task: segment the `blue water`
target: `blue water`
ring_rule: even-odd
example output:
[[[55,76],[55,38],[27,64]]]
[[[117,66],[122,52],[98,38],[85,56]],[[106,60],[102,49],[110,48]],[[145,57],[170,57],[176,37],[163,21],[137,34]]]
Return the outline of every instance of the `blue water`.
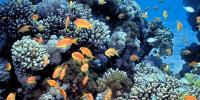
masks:
[[[178,73],[182,66],[182,64],[185,62],[181,59],[180,54],[180,50],[186,46],[193,42],[198,42],[196,38],[196,33],[195,33],[192,31],[190,26],[187,21],[187,12],[183,9],[184,5],[182,4],[182,0],[164,0],[164,2],[163,3],[159,3],[158,0],[136,0],[139,4],[142,9],[145,10],[145,8],[149,7],[151,8],[147,11],[149,16],[147,19],[147,20],[151,20],[156,17],[158,17],[162,18],[162,16],[163,10],[167,10],[169,16],[167,20],[164,20],[164,24],[167,28],[168,26],[174,34],[174,38],[173,41],[174,45],[173,49],[174,51],[172,56],[162,60],[164,61],[164,62],[169,64],[171,68],[171,69],[174,73]],[[183,23],[183,27],[182,32],[177,32],[176,26],[176,22],[177,20],[181,21]],[[156,11],[152,8],[154,7],[158,7],[158,10]],[[186,42],[188,43],[184,43],[184,41]]]

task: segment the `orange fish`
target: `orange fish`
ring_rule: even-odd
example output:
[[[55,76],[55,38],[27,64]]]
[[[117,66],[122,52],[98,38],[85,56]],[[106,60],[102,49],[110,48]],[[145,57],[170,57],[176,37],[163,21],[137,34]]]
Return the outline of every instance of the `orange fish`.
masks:
[[[89,79],[89,77],[87,76],[83,79],[82,83],[84,87],[87,83]]]
[[[42,32],[44,29],[45,28],[44,25],[40,24],[37,26],[37,30],[38,28],[39,32]]]
[[[27,78],[27,83],[30,84],[36,84],[36,76],[31,76]]]
[[[94,26],[92,24],[85,19],[79,19],[77,18],[74,22],[74,24],[79,28],[83,28],[90,29]]]
[[[42,37],[36,37],[32,39],[36,40],[35,41],[41,44],[45,42],[44,41]]]
[[[63,80],[64,76],[65,76],[67,67],[65,67],[61,70],[60,74],[60,78],[59,76],[60,80]]]
[[[200,16],[196,17],[196,23],[199,24],[200,24]]]
[[[76,61],[80,62],[79,63],[83,62],[85,58],[84,57],[80,52],[73,52],[72,54],[72,58]]]
[[[6,66],[5,66],[7,71],[9,71],[13,68],[12,67],[10,63],[7,63]]]
[[[187,96],[183,96],[183,99],[186,100],[196,100],[198,99],[194,96],[188,95]]]
[[[81,67],[81,71],[83,72],[87,72],[89,67],[89,65],[87,64],[83,64]]]
[[[136,62],[134,61],[139,61],[139,57],[137,55],[133,54],[134,55],[130,56],[130,60]]]
[[[148,12],[144,12],[142,15],[143,18],[148,18],[149,16],[148,17]]]
[[[49,58],[48,60],[49,55],[47,53],[44,57],[43,65],[44,67],[48,65],[49,63]]]
[[[60,94],[63,95],[64,99],[65,100],[67,100],[67,94],[64,89],[60,88],[59,87]]]
[[[167,48],[165,51],[167,56],[171,56],[172,54],[172,49],[171,48]]]
[[[58,83],[54,80],[47,80],[47,83],[51,86],[56,88],[60,88],[59,87]]]
[[[31,18],[33,19],[31,20],[37,21],[39,19],[39,15],[37,14],[33,14]]]
[[[94,98],[92,94],[90,93],[84,93],[82,97],[83,98],[85,98],[85,100],[94,100]]]
[[[160,21],[162,19],[158,17],[157,17],[153,19],[157,20],[155,21]]]
[[[177,21],[177,28],[178,32],[181,32],[183,25],[180,21]]]
[[[110,58],[113,56],[117,55],[118,56],[119,56],[118,51],[114,48],[109,48],[109,49],[105,51],[105,55],[109,57]]]
[[[111,100],[112,94],[112,92],[110,88],[108,88],[105,92],[105,94],[103,98],[105,98],[102,100]]]
[[[80,49],[82,53],[83,54],[87,56],[87,57],[94,58],[94,57],[90,49],[86,47],[81,47]]]
[[[64,38],[60,40],[56,43],[56,47],[59,48],[67,48],[67,46],[71,46],[73,44],[77,44],[77,40],[79,40],[77,38],[73,39],[74,38]]]
[[[18,31],[18,33],[24,33],[30,31],[30,27],[31,28],[33,27],[30,25],[25,25],[21,27]]]
[[[61,74],[62,68],[61,66],[58,66],[54,71],[52,75],[53,80],[54,79],[58,77],[59,77],[60,72]]]
[[[52,79],[53,77],[54,79],[58,77],[60,78],[58,79],[62,80],[64,77],[66,73],[67,65],[63,66],[58,66],[55,70],[52,75]]]
[[[12,92],[10,93],[9,94],[6,99],[7,100],[15,100],[16,94],[17,93]]]
[[[67,16],[65,22],[65,27],[67,30],[70,23],[70,19],[69,16]]]
[[[197,64],[197,62],[195,61],[193,61],[190,63],[189,64],[190,67],[195,67]]]

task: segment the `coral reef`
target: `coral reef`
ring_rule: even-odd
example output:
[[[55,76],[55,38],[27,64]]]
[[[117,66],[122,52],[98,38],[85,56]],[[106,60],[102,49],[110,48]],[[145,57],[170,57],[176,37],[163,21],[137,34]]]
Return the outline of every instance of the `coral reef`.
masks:
[[[55,66],[61,63],[62,62],[62,58],[61,54],[65,53],[66,52],[70,49],[70,46],[69,46],[66,48],[58,48],[57,49],[56,44],[59,39],[61,39],[65,37],[61,36],[59,38],[55,35],[51,35],[50,39],[49,39],[45,45],[47,49],[49,55],[50,63],[48,64],[52,65],[56,65]]]
[[[43,19],[38,21],[39,22],[34,22],[35,30],[36,32],[40,32],[46,37],[44,38],[48,38],[52,35],[56,35],[59,36],[63,35],[63,32],[60,30],[66,30],[65,27],[65,20],[67,16],[69,16],[71,21],[73,21],[77,18],[83,18],[87,19],[91,18],[91,9],[86,5],[80,4],[76,2],[74,2],[71,4],[68,3],[64,0],[59,1],[55,0],[45,0],[36,5],[36,10]],[[39,30],[38,26],[43,26],[43,30],[41,31]]]
[[[6,41],[7,39],[6,38],[6,34],[4,33],[0,33],[1,34],[0,37],[0,42],[1,40],[0,45],[0,54],[2,54],[1,51],[2,53],[3,49],[6,45]]]
[[[19,65],[15,67],[17,67],[21,69],[27,70],[30,69],[33,71],[42,70],[48,63],[46,65],[45,58],[46,56],[48,59],[48,53],[46,48],[45,47],[34,40],[30,39],[32,38],[28,36],[24,36],[22,39],[15,42],[12,47],[14,48],[11,49],[12,53],[12,59],[14,64]]]
[[[121,31],[117,31],[113,32],[113,33],[111,37],[111,40],[109,41],[113,41],[109,44],[110,46],[108,47],[116,48],[117,49],[119,53],[123,51],[126,45],[126,40],[127,42],[126,38],[127,34],[125,32]]]
[[[39,100],[50,100],[48,99],[53,100],[59,100],[63,99],[63,97],[60,93],[60,92],[57,88],[53,87],[49,87],[49,89],[47,89],[47,92],[43,94],[39,97]]]
[[[186,47],[182,49],[180,54],[182,59],[186,62],[182,67],[181,71],[178,73],[183,77],[185,73],[190,72],[194,73],[195,74],[200,74],[200,67],[198,63],[200,60],[199,52],[200,48],[200,46],[196,43],[192,43],[188,46],[186,46]],[[192,66],[190,65],[192,62],[196,62],[196,64]],[[189,51],[189,53],[185,52],[188,51]]]
[[[162,69],[163,63],[161,57],[148,56],[153,49],[157,49],[160,56],[171,56],[173,51],[172,49],[173,45],[172,40],[173,34],[168,28],[163,26],[162,21],[154,20],[148,23],[149,22],[142,17],[142,10],[136,2],[135,0],[107,0],[105,4],[101,5],[98,0],[44,0],[31,0],[31,2],[27,0],[8,0],[0,4],[0,34],[0,53],[6,51],[13,57],[9,57],[5,54],[2,56],[9,60],[4,62],[4,59],[0,59],[0,84],[5,83],[14,84],[11,82],[18,83],[10,87],[10,85],[4,88],[0,86],[0,99],[3,99],[12,91],[17,93],[16,97],[20,99],[59,100],[65,99],[57,88],[48,85],[47,80],[53,78],[66,93],[69,100],[77,100],[82,99],[86,93],[91,93],[96,100],[100,100],[105,99],[106,91],[109,88],[112,95],[112,99],[120,100],[139,99],[145,100],[154,97],[158,99],[178,99],[183,95],[187,94],[196,96],[200,99],[199,86],[200,81],[196,78],[189,76],[180,80],[172,76],[164,74],[161,69]],[[85,63],[77,63],[72,55],[75,52],[83,52],[80,48],[84,46],[88,48],[94,56],[94,58],[90,58],[86,57],[87,53],[83,54]],[[58,48],[56,45],[58,41],[67,37],[75,38],[78,40],[76,45],[72,45],[62,48]],[[83,19],[88,21],[92,26],[92,28],[78,28],[74,21],[78,19]],[[104,53],[107,49],[113,47],[119,54],[119,56],[108,58]],[[12,60],[13,69],[9,72],[5,70],[5,64]],[[186,62],[198,61],[199,56],[189,59],[187,57]],[[88,71],[81,70],[83,64],[88,64],[89,66]],[[130,60],[131,55],[138,56],[139,60],[135,61]],[[63,75],[62,79],[54,78],[54,72],[59,76]],[[62,66],[61,71],[56,73],[57,66]],[[198,53],[199,49],[193,49],[194,55]],[[198,71],[200,67],[190,69],[193,71]],[[62,42],[64,45],[71,41],[71,40]],[[41,38],[41,41],[37,40],[37,36]],[[69,19],[69,24],[66,23],[68,17]],[[78,24],[84,25],[84,21]],[[84,80],[87,76],[88,80]],[[12,88],[7,90],[7,87]],[[34,18],[34,16],[39,18]]]
[[[183,81],[179,80],[176,78],[175,77],[164,74],[157,68],[153,66],[152,66],[148,63],[141,63],[137,65],[136,66],[135,68],[136,72],[134,82],[135,82],[133,87],[132,87],[130,96],[128,97],[131,99],[139,99],[144,100],[149,99],[153,97],[157,99],[180,99],[181,97],[182,96],[187,94],[188,95],[192,95],[198,97],[196,98],[200,98],[200,93],[199,95],[200,89],[198,88],[196,88],[189,85],[186,86]]]
[[[139,24],[144,24],[140,21],[144,20],[140,17],[142,14],[141,9],[138,4],[137,4],[135,0],[118,0],[117,3],[118,1],[119,9],[124,13],[125,13],[126,16],[127,14],[130,20],[139,20],[137,22],[141,23]],[[131,4],[133,5],[130,5]]]
[[[108,26],[104,23],[98,20],[91,19],[89,20],[93,26],[93,28],[91,29],[83,29],[77,30],[76,26],[72,24],[70,24],[70,31],[68,32],[65,31],[64,34],[67,34],[65,35],[71,37],[75,38],[79,38],[79,44],[84,46],[93,47],[94,49],[95,51],[95,49],[100,50],[104,50],[110,42],[110,31]]]
[[[113,98],[114,97],[120,96],[118,94],[118,92],[124,93],[122,92],[128,92],[133,83],[132,83],[131,79],[129,79],[126,73],[126,72],[118,70],[119,69],[114,70],[112,69],[108,69],[107,72],[106,71],[102,78],[98,78],[97,81],[97,86],[99,90],[99,91],[103,91],[107,89],[108,87],[112,90],[113,94]]]
[[[198,0],[191,0],[193,1],[189,0],[183,0],[183,5],[184,3],[185,7],[189,6],[193,8],[195,11],[196,12],[188,12],[188,14],[187,18],[188,22],[191,26],[193,31],[198,31],[198,29],[196,21],[197,16],[200,16],[200,8],[198,7],[200,4]]]
[[[17,31],[23,26],[26,25],[32,25],[32,21],[31,17],[34,12],[34,8],[32,7],[32,3],[28,0],[22,0],[22,2],[17,2],[14,0],[4,0],[3,3],[0,4],[0,20],[1,18],[0,27],[0,32],[5,32],[9,38],[10,37],[15,38],[15,39],[20,36],[22,36],[26,33],[21,33]]]
[[[173,52],[172,49],[173,51],[173,41],[172,43],[173,34],[169,29],[163,26],[162,21],[159,21],[155,19],[151,21],[150,26],[150,31],[148,35],[147,33],[146,39],[149,44],[150,45],[154,47],[152,48],[156,48],[159,49],[158,54],[162,56],[171,56]]]
[[[24,36],[21,40],[17,40],[13,45],[11,50],[12,52],[12,58],[15,69],[15,72],[20,82],[21,83],[26,86],[30,86],[29,85],[27,82],[27,78],[32,75],[33,75],[34,72],[44,69],[44,67],[46,67],[49,62],[48,55],[49,57],[46,47],[41,44],[40,44],[34,40],[32,40],[30,36]]]
[[[6,70],[6,64],[9,62],[5,60],[6,59],[0,58],[0,84],[3,86],[2,82],[3,83],[7,83],[10,79],[10,72]]]
[[[191,43],[190,45],[185,47],[186,48],[183,48],[180,54],[182,59],[186,62],[182,67],[182,68],[179,74],[183,77],[185,73],[190,72],[191,72],[195,74],[200,74],[200,70],[199,66],[192,67],[188,65],[192,62],[199,62],[200,60],[199,53],[200,47],[198,43]],[[190,7],[194,9],[194,12],[188,12],[187,15],[188,13],[187,20],[188,22],[191,26],[193,31],[196,32],[196,36],[198,41],[200,41],[200,35],[198,18],[200,15],[200,8],[198,7],[200,4],[198,1],[199,0],[193,0],[191,3],[191,0],[183,0],[183,3],[185,7]],[[184,53],[187,50],[189,50],[191,53],[188,54]]]
[[[95,78],[96,80],[97,75],[98,74],[94,73],[91,71],[87,73],[85,73],[81,72],[80,66],[81,67],[78,63],[71,59],[63,63],[67,64],[66,77],[65,76],[61,83],[64,85],[65,84],[67,84],[68,88],[66,90],[69,95],[70,93],[69,99],[80,99],[81,95],[83,95],[84,90],[85,91],[90,92],[92,93],[96,91],[95,86],[96,88],[96,84],[94,80]],[[84,77],[87,76],[88,74],[89,79],[86,85],[84,86],[82,82],[83,82]]]
[[[197,74],[186,73],[184,77],[190,84],[198,88],[200,88],[200,76],[199,78]]]

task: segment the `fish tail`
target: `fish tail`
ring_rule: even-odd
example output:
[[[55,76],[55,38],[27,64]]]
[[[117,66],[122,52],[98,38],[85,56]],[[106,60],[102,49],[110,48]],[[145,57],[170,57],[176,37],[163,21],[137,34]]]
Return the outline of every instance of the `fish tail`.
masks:
[[[79,38],[75,38],[73,41],[74,44],[78,44],[78,42]]]
[[[117,54],[115,55],[119,57],[119,50],[117,50],[115,54]]]

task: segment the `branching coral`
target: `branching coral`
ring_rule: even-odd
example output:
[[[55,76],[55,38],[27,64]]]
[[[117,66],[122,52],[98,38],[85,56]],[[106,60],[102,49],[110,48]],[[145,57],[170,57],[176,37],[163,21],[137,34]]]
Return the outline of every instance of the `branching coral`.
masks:
[[[14,63],[20,66],[17,66],[22,69],[30,69],[34,71],[41,70],[49,63],[46,64],[45,59],[46,61],[46,56],[48,60],[48,53],[46,48],[45,47],[34,40],[30,39],[32,38],[28,36],[24,36],[21,40],[16,41],[13,45],[11,50],[12,52],[12,58]]]
[[[92,17],[91,13],[91,9],[86,5],[80,4],[76,2],[74,2],[71,4],[68,3],[64,0],[59,1],[55,0],[46,0],[36,5],[36,8],[40,15],[41,15],[43,19],[38,21],[39,22],[34,22],[35,31],[38,32],[40,32],[46,37],[44,38],[49,38],[51,34],[52,35],[56,35],[59,36],[63,35],[63,32],[60,30],[66,30],[65,23],[66,17],[69,16],[71,24],[76,18],[80,18],[89,19]],[[42,26],[43,28],[42,32],[41,30],[37,27]]]
[[[182,95],[186,94],[193,95],[199,98],[200,98],[200,95],[198,94],[200,91],[200,89],[190,86],[185,86],[184,83],[183,83],[176,78],[168,75],[163,74],[159,69],[153,66],[151,66],[148,62],[147,64],[141,63],[142,64],[138,64],[135,68],[136,72],[135,79],[135,83],[132,89],[131,90],[130,99],[149,99],[153,97],[154,97],[157,99],[180,99]],[[185,90],[187,91],[182,91]]]
[[[122,52],[124,49],[126,45],[126,38],[127,34],[125,32],[121,31],[116,31],[112,34],[111,39],[112,42],[108,45],[111,45],[109,46],[115,48],[120,52]]]
[[[78,63],[71,59],[65,62],[65,64],[67,64],[66,77],[65,76],[61,83],[66,84],[68,84],[69,88],[66,89],[68,90],[66,90],[68,94],[70,94],[69,98],[72,99],[81,99],[79,98],[83,95],[82,91],[85,91],[93,93],[95,90],[96,92],[95,83],[94,79],[96,79],[97,75],[94,75],[96,74],[89,71],[87,74],[82,72],[81,71],[80,67],[81,67]],[[86,84],[87,85],[83,85],[83,80],[88,74],[89,79]]]
[[[77,30],[76,26],[73,24],[70,25],[70,31],[68,32],[67,33],[64,29],[64,31],[66,35],[67,36],[75,38],[79,38],[79,41],[78,41],[80,45],[85,45],[93,47],[97,49],[101,49],[100,50],[107,48],[106,47],[110,42],[110,31],[108,26],[104,23],[98,20],[90,19],[89,22],[91,22],[93,26],[93,28],[91,29],[81,29]]]
[[[126,73],[126,72],[118,70],[119,69],[114,70],[112,69],[108,69],[108,71],[104,74],[102,78],[98,78],[97,80],[97,84],[99,91],[103,91],[107,89],[108,87],[112,90],[114,97],[117,97],[117,92],[125,92],[129,91],[131,86],[132,86],[133,83],[132,82],[128,77]]]
[[[189,73],[186,73],[184,77],[186,79],[187,79],[190,84],[195,86],[196,87],[200,88],[200,77],[199,79],[198,75]]]
[[[61,36],[61,33],[59,31],[65,28],[64,22],[65,20],[65,18],[61,16],[52,15],[50,16],[46,16],[48,17],[44,19],[34,23],[35,28],[36,27],[35,31],[37,32],[44,33],[42,34],[45,38],[49,38],[52,34],[53,35]],[[41,30],[40,28],[41,26]]]
[[[63,98],[63,97],[60,93],[59,89],[57,89],[54,87],[49,87],[48,91],[40,96],[39,99],[40,100],[50,100],[48,99],[53,100],[62,100]]]
[[[162,56],[171,56],[173,51],[172,52],[173,48],[172,50],[173,44],[172,40],[173,36],[173,33],[167,28],[162,25],[162,22],[155,19],[150,23],[150,33],[146,36],[147,40],[148,43],[154,47],[152,48],[156,48],[160,50],[159,51],[158,53]]]
[[[182,67],[181,71],[178,73],[182,76],[184,76],[184,74],[190,72],[196,74],[200,74],[200,67],[198,62],[200,61],[199,50],[200,50],[200,46],[196,43],[194,43],[190,44],[189,46],[187,46],[183,49],[182,49],[180,54],[182,59],[186,62]],[[195,64],[191,66],[192,63],[197,63]]]
[[[141,13],[142,15],[141,9],[138,4],[137,4],[135,0],[117,0],[117,2],[119,6],[119,8],[122,12],[127,13],[127,14],[130,18],[130,19],[134,20],[138,20],[138,21],[142,19],[140,19]]]
[[[18,3],[14,0],[3,0],[5,1],[1,4],[0,5],[0,17],[1,21],[0,22],[0,27],[1,25],[0,30],[1,32],[5,32],[9,37],[15,38],[19,36],[20,36],[24,35],[22,33],[18,33],[18,30],[24,25],[32,25],[32,21],[31,17],[34,12],[34,10],[32,6],[32,3],[30,1],[26,0],[22,0],[22,2],[20,3]]]
[[[48,57],[49,56],[47,50],[44,45],[40,44],[34,40],[32,40],[30,36],[25,36],[20,40],[16,41],[13,45],[11,50],[12,52],[12,58],[15,69],[15,72],[19,81],[19,82],[23,84],[23,86],[32,87],[32,84],[28,84],[27,81],[28,77],[32,75],[35,72],[41,70],[45,67],[46,67],[49,62]]]
[[[39,4],[36,5],[36,9],[41,15],[46,17],[49,16],[53,15],[60,16],[64,18],[67,16],[70,16],[70,18],[74,19],[78,17],[79,18],[86,18],[84,19],[90,18],[92,17],[91,10],[89,7],[89,6],[82,4],[75,2],[77,1],[72,2],[72,4],[70,4],[64,0],[44,0],[44,1],[39,3]]]

